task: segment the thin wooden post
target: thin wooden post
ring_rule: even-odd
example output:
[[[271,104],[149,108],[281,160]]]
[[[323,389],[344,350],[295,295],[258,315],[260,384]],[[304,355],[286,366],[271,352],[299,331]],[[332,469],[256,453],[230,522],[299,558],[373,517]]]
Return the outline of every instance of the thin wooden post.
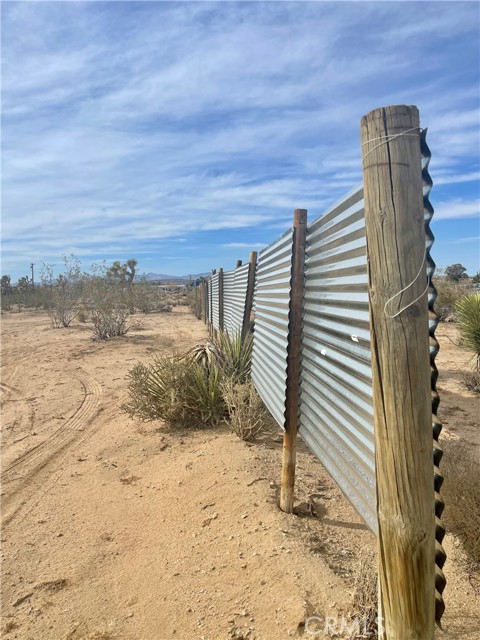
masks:
[[[236,261],[236,265],[235,269],[236,269],[242,266],[242,260],[238,260]]]
[[[201,318],[205,323],[206,321],[206,285],[204,281],[202,281],[199,286],[200,290],[200,296],[201,314]]]
[[[369,282],[371,344],[372,359],[378,527],[378,557],[381,605],[386,640],[432,640],[434,636],[435,575],[434,500],[432,445],[428,309],[426,285],[425,239],[421,168],[419,116],[417,107],[393,106],[374,110],[361,119],[361,128]]]
[[[224,326],[224,275],[223,268],[220,268],[218,274],[218,290],[219,302],[218,300],[219,306],[219,330],[223,332]]]
[[[247,288],[243,321],[242,330],[242,337],[244,338],[248,333],[250,329],[250,321],[253,303],[255,280],[255,271],[257,259],[257,252],[251,250],[249,258],[249,266]]]
[[[285,424],[285,431],[283,441],[282,473],[281,482],[280,507],[285,513],[293,513],[295,474],[297,429],[299,400],[302,317],[306,239],[307,219],[307,210],[301,209],[295,209],[294,214],[293,231],[291,291],[289,309],[289,329],[287,353],[287,376]]]

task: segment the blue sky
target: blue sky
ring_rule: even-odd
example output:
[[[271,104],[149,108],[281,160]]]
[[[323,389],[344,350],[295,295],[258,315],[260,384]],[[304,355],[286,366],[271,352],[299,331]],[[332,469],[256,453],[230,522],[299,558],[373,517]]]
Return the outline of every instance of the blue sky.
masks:
[[[371,109],[390,104],[417,104],[432,152],[434,259],[440,267],[461,261],[472,274],[479,268],[479,4],[468,2],[71,2],[2,2],[2,271],[15,279],[29,272],[29,262],[61,264],[61,253],[75,253],[86,270],[95,261],[137,258],[140,272],[180,274],[209,271],[211,267],[233,268],[237,258],[248,259],[249,251],[267,245],[290,225],[294,207],[308,208],[310,221],[361,181],[360,118]]]

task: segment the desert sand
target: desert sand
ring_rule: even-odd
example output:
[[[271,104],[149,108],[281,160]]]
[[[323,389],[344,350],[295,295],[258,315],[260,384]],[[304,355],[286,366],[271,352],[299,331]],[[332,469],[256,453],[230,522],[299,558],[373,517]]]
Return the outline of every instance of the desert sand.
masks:
[[[277,508],[281,459],[281,433],[270,433],[251,444],[243,443],[224,426],[213,429],[171,430],[159,422],[145,423],[131,419],[119,408],[127,397],[128,371],[137,361],[148,362],[157,354],[187,349],[208,335],[205,325],[180,306],[172,314],[134,315],[137,326],[124,337],[103,342],[93,341],[88,325],[76,322],[68,329],[51,329],[45,312],[28,311],[2,314],[2,482],[3,638],[27,640],[104,640],[225,639],[274,640],[292,637],[326,637],[304,633],[306,616],[346,616],[351,608],[352,571],[361,548],[374,548],[376,541],[317,460],[301,445],[298,457],[296,515],[286,515]],[[462,388],[457,372],[468,365],[469,354],[456,346],[456,328],[443,324],[437,332],[442,346],[437,362],[440,369],[441,416],[445,424],[445,438],[463,439],[478,451],[478,396]],[[480,621],[475,585],[463,569],[461,549],[455,537],[447,535],[446,612],[439,638],[479,639]]]

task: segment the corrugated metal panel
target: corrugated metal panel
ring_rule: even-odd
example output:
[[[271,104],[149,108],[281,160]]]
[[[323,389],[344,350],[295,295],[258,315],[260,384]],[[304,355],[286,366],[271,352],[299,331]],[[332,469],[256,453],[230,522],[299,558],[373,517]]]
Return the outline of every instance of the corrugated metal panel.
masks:
[[[211,325],[212,321],[212,288],[211,277],[208,282],[208,317],[209,325]]]
[[[235,271],[228,272],[224,272],[223,277],[223,294],[224,298],[223,302],[224,314],[224,330],[230,334],[235,331],[232,322],[232,313],[234,297],[235,281]]]
[[[307,228],[307,249],[306,253],[299,433],[326,468],[369,527],[376,533],[376,505],[373,416],[369,320],[368,286],[363,188],[357,188]]]
[[[289,304],[291,285],[292,247],[293,230],[289,229],[282,237],[260,252],[257,267],[255,293],[256,312],[252,362],[252,378],[256,388],[270,412],[280,426],[284,429],[285,419],[285,404],[288,334]]]
[[[235,270],[235,277],[231,311],[230,327],[230,331],[234,333],[242,331],[245,308],[248,283],[249,265],[248,263]]]
[[[220,326],[219,321],[219,275],[220,274],[216,273],[211,276],[211,321],[213,328],[218,330]]]

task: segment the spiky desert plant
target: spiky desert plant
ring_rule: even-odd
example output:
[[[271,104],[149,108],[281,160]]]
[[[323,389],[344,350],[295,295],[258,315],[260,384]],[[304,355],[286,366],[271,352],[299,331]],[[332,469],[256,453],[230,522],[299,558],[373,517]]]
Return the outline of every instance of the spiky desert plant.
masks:
[[[230,335],[226,332],[219,332],[214,339],[214,345],[221,356],[221,366],[226,377],[231,377],[240,383],[244,382],[250,377],[253,346],[253,336],[249,334],[243,338],[240,332]]]
[[[462,340],[464,346],[473,351],[475,360],[475,368],[477,372],[480,371],[480,293],[475,293],[464,296],[456,302],[456,307],[458,327]]]
[[[181,358],[185,360],[195,362],[208,369],[211,365],[219,365],[222,360],[221,354],[216,346],[211,341],[205,341],[194,346],[193,348],[182,354]]]
[[[213,364],[208,368],[192,360],[176,354],[172,357],[160,356],[150,365],[137,364],[129,373],[129,401],[121,407],[131,416],[146,420],[160,419],[171,425],[185,426],[212,425],[224,417],[226,409],[221,390],[222,374],[221,369]]]

